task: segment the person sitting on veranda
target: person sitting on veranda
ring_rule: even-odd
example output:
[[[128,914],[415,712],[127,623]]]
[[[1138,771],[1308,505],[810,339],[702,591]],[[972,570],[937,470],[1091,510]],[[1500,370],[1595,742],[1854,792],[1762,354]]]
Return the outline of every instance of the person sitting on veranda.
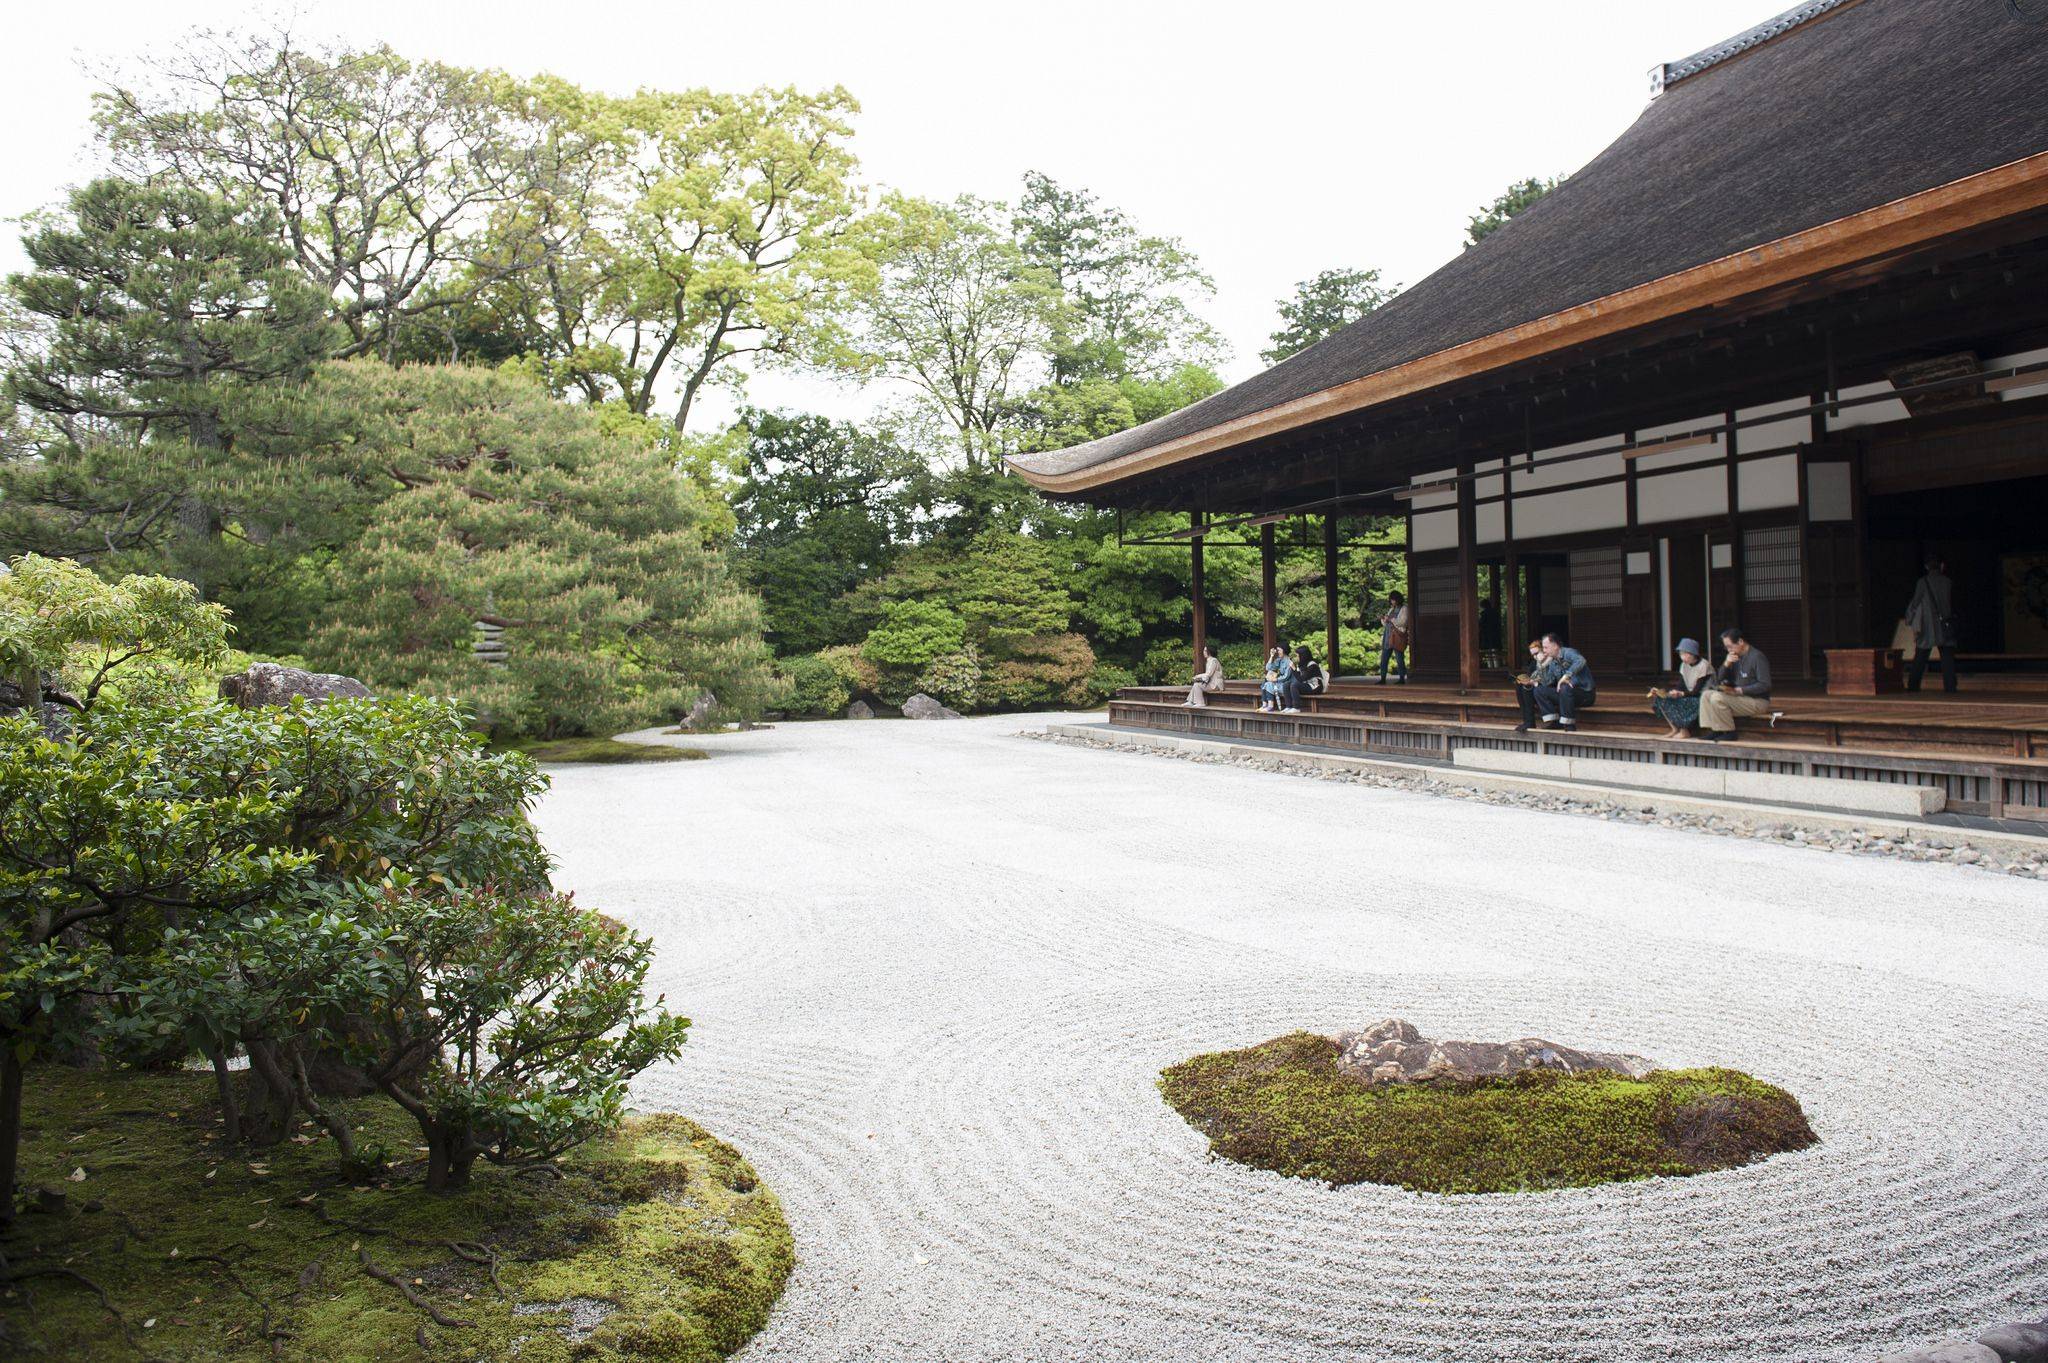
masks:
[[[1526,732],[1539,722],[1535,696],[1538,685],[1553,678],[1549,675],[1550,664],[1545,654],[1543,642],[1540,638],[1529,641],[1527,670],[1515,677],[1515,691],[1521,718],[1515,732]]]
[[[1718,685],[1702,692],[1698,720],[1702,740],[1725,741],[1736,737],[1736,719],[1771,714],[1771,668],[1768,658],[1745,638],[1740,628],[1729,627],[1719,636],[1727,651]]]
[[[1547,665],[1547,679],[1535,687],[1535,700],[1541,723],[1562,730],[1576,729],[1578,710],[1592,707],[1597,699],[1595,682],[1586,658],[1575,649],[1566,646],[1556,633],[1547,633],[1543,638],[1543,650]]]
[[[1203,650],[1203,670],[1194,677],[1184,707],[1207,708],[1207,694],[1222,690],[1224,683],[1224,670],[1213,644],[1205,644]]]
[[[1676,650],[1679,660],[1674,685],[1650,692],[1651,706],[1654,712],[1667,723],[1668,731],[1663,737],[1672,739],[1686,737],[1690,728],[1698,722],[1702,695],[1711,685],[1716,674],[1714,667],[1704,658],[1700,643],[1690,638],[1679,640]]]
[[[1293,665],[1284,644],[1270,651],[1267,658],[1261,689],[1260,712],[1279,712],[1285,704],[1294,675]]]
[[[1286,710],[1290,713],[1299,713],[1302,695],[1321,695],[1326,687],[1326,677],[1309,648],[1304,645],[1296,648],[1294,656],[1294,676]]]

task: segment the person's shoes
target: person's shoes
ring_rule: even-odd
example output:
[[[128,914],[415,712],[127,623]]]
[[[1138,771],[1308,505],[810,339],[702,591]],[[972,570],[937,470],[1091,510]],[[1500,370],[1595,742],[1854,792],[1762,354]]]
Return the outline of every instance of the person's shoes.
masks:
[[[1576,729],[1576,720],[1563,718],[1558,721],[1558,727],[1561,729]]]
[[[1527,723],[1517,723],[1514,727],[1514,732],[1521,733],[1525,733],[1529,731],[1530,727]]]
[[[1555,715],[1545,714],[1540,717],[1540,723],[1544,725],[1549,725],[1555,723],[1557,718]]]
[[[1699,736],[1702,741],[1717,742],[1726,741],[1734,737],[1733,732],[1728,732],[1709,730],[1702,730]]]
[[[1300,714],[1301,710],[1297,707],[1286,707],[1280,712],[1284,714]]]

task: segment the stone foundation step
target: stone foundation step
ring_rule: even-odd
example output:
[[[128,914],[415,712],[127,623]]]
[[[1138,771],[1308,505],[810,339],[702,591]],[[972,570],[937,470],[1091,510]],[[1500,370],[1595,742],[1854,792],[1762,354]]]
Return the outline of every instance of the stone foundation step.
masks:
[[[1673,765],[1512,750],[1460,748],[1453,753],[1453,765],[1465,769],[1648,790],[1903,817],[1920,817],[1944,811],[1947,792],[1930,784],[1887,783],[1794,774]]]

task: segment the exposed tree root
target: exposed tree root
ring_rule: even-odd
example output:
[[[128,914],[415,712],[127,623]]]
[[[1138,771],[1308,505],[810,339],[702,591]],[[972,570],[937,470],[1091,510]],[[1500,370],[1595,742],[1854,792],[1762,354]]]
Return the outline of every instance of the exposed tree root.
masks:
[[[398,1290],[413,1306],[427,1314],[435,1324],[448,1328],[469,1328],[470,1322],[448,1316],[432,1303],[419,1295],[398,1275],[377,1265],[366,1250],[358,1247],[357,1255],[364,1272]]]
[[[486,1267],[492,1285],[502,1300],[510,1301],[512,1298],[500,1279],[500,1259],[495,1250],[479,1242],[450,1240],[445,1242],[452,1251],[463,1259]]]

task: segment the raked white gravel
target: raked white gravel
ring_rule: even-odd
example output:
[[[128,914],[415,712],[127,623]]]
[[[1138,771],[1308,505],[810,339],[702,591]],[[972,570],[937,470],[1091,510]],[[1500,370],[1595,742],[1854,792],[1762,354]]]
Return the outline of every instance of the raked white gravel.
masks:
[[[1008,719],[810,723],[711,738],[705,763],[560,768],[537,816],[567,888],[658,940],[657,987],[695,1020],[685,1056],[638,1083],[638,1105],[686,1112],[737,1144],[786,1203],[800,1262],[782,1303],[742,1360],[1686,1360],[1850,1360],[2048,1310],[2048,888],[2029,880],[1021,740],[1041,720]],[[1582,1048],[1639,1051],[1671,1066],[1730,1064],[1792,1089],[1823,1140],[1815,1149],[1717,1175],[1533,1195],[1442,1198],[1371,1186],[1331,1189],[1215,1161],[1153,1087],[1162,1066],[1299,1027],[1332,1030],[1401,1015],[1434,1036],[1546,1036]]]

